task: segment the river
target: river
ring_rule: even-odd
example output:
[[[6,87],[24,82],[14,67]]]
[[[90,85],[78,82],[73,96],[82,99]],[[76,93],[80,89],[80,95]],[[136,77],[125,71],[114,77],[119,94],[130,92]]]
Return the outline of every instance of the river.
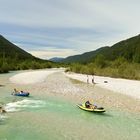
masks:
[[[88,93],[92,95],[92,87],[86,85],[86,84],[74,82],[70,80],[63,75],[57,73],[49,76],[46,84],[34,85],[22,86],[24,85],[16,85],[9,82],[9,77],[20,72],[12,72],[8,74],[0,74],[0,103],[5,105],[6,108],[9,112],[1,116],[0,121],[0,140],[63,140],[91,140],[95,139],[100,140],[140,140],[140,116],[139,112],[132,112],[125,110],[121,110],[114,106],[109,108],[106,104],[106,112],[102,114],[98,114],[84,111],[79,109],[77,105],[84,97],[85,88],[88,89]],[[25,89],[31,91],[31,96],[27,98],[16,97],[11,95],[12,90],[15,86],[19,88]],[[56,79],[58,79],[59,83],[58,85]],[[82,98],[77,98],[82,95]],[[78,92],[81,92],[78,96]],[[61,83],[63,86],[62,88]]]

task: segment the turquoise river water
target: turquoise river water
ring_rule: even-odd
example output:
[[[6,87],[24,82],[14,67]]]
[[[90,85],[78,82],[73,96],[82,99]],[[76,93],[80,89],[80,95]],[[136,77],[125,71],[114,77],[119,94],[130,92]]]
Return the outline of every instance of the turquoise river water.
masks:
[[[8,113],[1,115],[0,120],[0,140],[140,140],[140,114],[133,114],[123,111],[122,112],[114,109],[108,110],[103,114],[97,114],[80,110],[72,101],[63,99],[58,97],[45,95],[41,96],[32,96],[28,98],[14,97],[11,94],[10,96],[11,88],[7,79],[15,73],[8,74],[1,74],[0,77],[1,86],[0,89],[0,103],[5,105],[5,107],[8,111]]]

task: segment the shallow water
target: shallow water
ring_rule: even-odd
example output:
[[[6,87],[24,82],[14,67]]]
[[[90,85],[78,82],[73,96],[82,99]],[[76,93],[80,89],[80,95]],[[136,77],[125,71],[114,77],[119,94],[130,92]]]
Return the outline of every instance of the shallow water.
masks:
[[[91,139],[106,140],[104,139],[111,140],[139,140],[140,136],[140,114],[133,114],[123,111],[119,111],[116,109],[108,110],[103,114],[98,114],[84,111],[78,108],[72,101],[57,97],[45,95],[40,93],[44,97],[40,96],[33,96],[26,98],[14,97],[10,95],[11,85],[6,80],[6,76],[7,78],[13,74],[6,75],[2,74],[4,75],[0,75],[0,83],[2,80],[5,85],[6,86],[0,87],[0,102],[6,103],[6,109],[8,113],[2,116],[0,120],[0,140],[60,140],[87,140]]]

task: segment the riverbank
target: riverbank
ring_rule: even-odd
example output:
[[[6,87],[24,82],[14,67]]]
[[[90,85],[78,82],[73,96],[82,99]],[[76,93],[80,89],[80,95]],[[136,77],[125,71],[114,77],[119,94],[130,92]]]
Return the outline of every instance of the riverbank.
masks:
[[[65,75],[73,79],[74,79],[87,83],[87,79],[89,84],[93,84],[92,81],[93,77],[94,79],[94,82],[96,85],[97,86],[119,93],[133,97],[137,99],[140,99],[140,81],[134,80],[130,80],[118,78],[114,78],[99,76],[94,76],[94,78],[92,75],[88,75],[88,76],[84,74],[69,73],[65,73]]]
[[[0,139],[14,140],[25,139],[33,140],[40,139],[44,140],[45,139],[50,140],[54,139],[61,140],[71,139],[76,140],[88,140],[94,138],[102,140],[106,139],[109,140],[117,140],[115,139],[124,140],[139,140],[140,135],[139,133],[140,127],[139,129],[140,124],[139,120],[140,116],[140,102],[131,96],[127,96],[123,94],[116,93],[101,87],[97,86],[97,84],[89,84],[72,79],[66,76],[63,71],[57,70],[59,71],[44,75],[49,71],[55,71],[50,69],[42,72],[42,70],[39,71],[32,71],[33,73],[28,73],[28,71],[23,72],[19,71],[7,74],[0,75],[0,83],[5,86],[0,87],[0,101],[5,104],[5,109],[9,112],[2,116],[0,123],[1,127],[0,128]],[[92,101],[106,108],[106,112],[102,114],[98,114],[84,111],[78,108],[77,104],[85,101],[92,98]],[[34,83],[29,82],[27,85],[27,83],[21,84],[22,79],[19,83],[13,83],[8,80],[14,77],[19,76],[19,73],[23,73],[20,76],[26,75],[28,77],[21,77],[26,79],[26,81],[30,80],[32,76],[37,78],[40,74],[38,72],[41,71],[43,80],[42,81],[38,80]],[[29,97],[25,98],[14,96],[10,94],[14,87],[20,90],[26,90],[31,93]],[[33,72],[37,72],[37,74]]]
[[[14,76],[13,76],[9,79],[12,83],[19,84],[32,84],[43,83],[48,75],[53,74],[51,73],[60,72],[64,70],[60,68],[61,69],[52,68],[54,69],[40,70],[36,70],[28,72],[25,72],[17,74]]]
[[[30,84],[34,84],[41,83],[45,82],[46,78],[47,77],[52,74],[58,72],[63,72],[63,74],[70,78],[74,79],[87,83],[87,79],[89,84],[93,84],[92,81],[93,77],[92,75],[88,75],[88,77],[84,74],[69,73],[65,73],[64,74],[63,69],[52,69],[50,70],[41,70],[37,71],[27,72],[20,73],[10,78],[10,80],[12,83],[19,84],[26,84],[26,85]],[[99,76],[94,76],[94,81],[96,85],[97,86],[110,90],[114,92],[120,93],[126,95],[139,99],[140,99],[140,81],[134,80],[130,80],[118,78],[114,78]]]
[[[87,75],[76,74],[72,73],[64,73],[64,70],[57,69],[55,69],[50,70],[45,70],[21,73],[14,76],[9,79],[13,83],[12,88],[17,87],[20,89],[24,90],[23,86],[26,86],[26,90],[32,92],[34,96],[40,96],[44,97],[45,95],[52,96],[56,96],[59,98],[66,98],[70,100],[76,104],[87,100],[90,100],[108,108],[108,109],[113,108],[117,108],[121,110],[126,110],[130,112],[140,112],[140,103],[138,91],[140,90],[140,86],[136,85],[139,84],[139,81],[120,79],[105,77],[94,76],[94,80],[97,84],[92,84],[92,76],[88,76],[90,84],[87,84]],[[131,83],[132,86],[127,86]],[[71,78],[75,79],[77,80],[72,80]],[[108,81],[105,84],[104,81]],[[130,92],[130,91],[132,88],[132,92]],[[133,88],[134,88],[136,89],[134,91]],[[78,80],[80,81],[75,81]]]

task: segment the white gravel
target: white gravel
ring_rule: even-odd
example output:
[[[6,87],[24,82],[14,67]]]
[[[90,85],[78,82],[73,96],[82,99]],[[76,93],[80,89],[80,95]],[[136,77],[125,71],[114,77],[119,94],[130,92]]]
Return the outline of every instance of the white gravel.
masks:
[[[123,79],[119,78],[114,78],[106,77],[98,76],[94,76],[94,82],[95,82],[97,86],[108,89],[109,90],[120,93],[131,96],[135,98],[140,99],[140,81],[132,80]],[[89,79],[89,84],[92,84],[92,77],[93,77],[92,75],[88,75],[88,78],[87,75],[81,74],[69,73],[65,73],[65,75],[73,79],[75,79],[83,82],[87,82],[87,79]]]
[[[56,72],[63,71],[63,69],[50,69],[46,70],[39,70],[35,71],[27,72],[20,73],[13,76],[9,79],[12,83],[19,84],[25,84],[25,85],[27,84],[31,84],[40,83],[44,82],[47,76],[51,74]]]
[[[30,72],[26,72],[14,75],[10,79],[11,82],[17,84],[30,84],[41,83],[45,82],[47,76],[54,73],[59,72],[63,72],[66,76],[71,78],[74,79],[87,83],[87,79],[89,80],[89,84],[92,84],[92,80],[93,76],[92,75],[88,75],[88,77],[84,74],[68,73],[64,73],[64,69],[50,69],[46,70],[39,70]],[[97,84],[95,85],[112,91],[127,95],[131,96],[135,98],[140,99],[140,81],[132,80],[123,79],[119,78],[114,78],[98,76],[94,76],[94,82]],[[57,86],[59,87],[62,83],[59,83],[61,84]],[[66,84],[64,83],[63,83],[64,85]],[[69,88],[66,89],[69,90]]]

